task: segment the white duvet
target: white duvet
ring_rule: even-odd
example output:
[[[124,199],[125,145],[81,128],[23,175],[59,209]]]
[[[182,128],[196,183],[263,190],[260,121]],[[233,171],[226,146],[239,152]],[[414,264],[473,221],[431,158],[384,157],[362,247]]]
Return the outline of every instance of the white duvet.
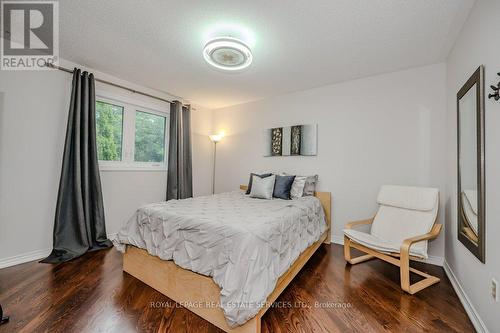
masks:
[[[250,198],[239,191],[181,200],[173,200],[144,206],[138,209],[118,234],[113,242],[118,249],[123,252],[128,244],[147,250],[151,254],[165,260],[172,260],[180,267],[211,277],[221,289],[220,305],[223,310],[229,325],[233,327],[243,324],[257,314],[269,295],[274,289],[278,279],[291,265],[306,248],[319,239],[326,229],[324,212],[320,202],[316,197],[310,196],[292,200],[273,199],[267,200]]]

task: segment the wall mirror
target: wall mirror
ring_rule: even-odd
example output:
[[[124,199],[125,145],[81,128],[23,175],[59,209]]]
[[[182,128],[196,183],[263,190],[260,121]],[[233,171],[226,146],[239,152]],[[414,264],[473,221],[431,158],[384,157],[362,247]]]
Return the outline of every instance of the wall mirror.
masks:
[[[484,69],[481,65],[457,93],[458,173],[458,238],[480,261],[485,262],[485,181],[484,162],[485,158],[484,135],[484,89],[483,85]]]

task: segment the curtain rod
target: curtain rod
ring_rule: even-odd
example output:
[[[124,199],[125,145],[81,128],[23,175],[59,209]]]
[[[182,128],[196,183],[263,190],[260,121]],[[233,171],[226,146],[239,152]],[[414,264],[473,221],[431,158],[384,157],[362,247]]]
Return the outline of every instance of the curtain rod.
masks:
[[[165,99],[146,93],[130,88],[108,81],[96,78],[95,77],[95,81],[109,85],[129,91],[133,93],[138,94],[158,100],[171,104],[174,102],[166,99]],[[68,73],[73,74],[73,70],[63,67],[54,65],[50,63],[47,63],[47,67],[48,67],[60,70]]]

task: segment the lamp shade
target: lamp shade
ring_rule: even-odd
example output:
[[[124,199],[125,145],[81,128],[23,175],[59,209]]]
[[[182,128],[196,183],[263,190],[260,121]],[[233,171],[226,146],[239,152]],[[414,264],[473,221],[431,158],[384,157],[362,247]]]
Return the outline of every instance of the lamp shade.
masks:
[[[215,135],[210,135],[209,137],[211,141],[216,143],[220,141],[223,137],[225,135],[221,134],[213,134]]]

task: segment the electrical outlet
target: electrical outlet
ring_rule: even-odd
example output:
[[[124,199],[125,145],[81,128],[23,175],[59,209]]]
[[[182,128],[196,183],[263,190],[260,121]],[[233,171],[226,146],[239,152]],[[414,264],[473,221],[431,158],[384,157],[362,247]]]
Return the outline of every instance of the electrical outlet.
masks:
[[[499,300],[498,290],[497,288],[498,284],[496,280],[493,277],[491,284],[491,294],[494,301],[498,302]]]

